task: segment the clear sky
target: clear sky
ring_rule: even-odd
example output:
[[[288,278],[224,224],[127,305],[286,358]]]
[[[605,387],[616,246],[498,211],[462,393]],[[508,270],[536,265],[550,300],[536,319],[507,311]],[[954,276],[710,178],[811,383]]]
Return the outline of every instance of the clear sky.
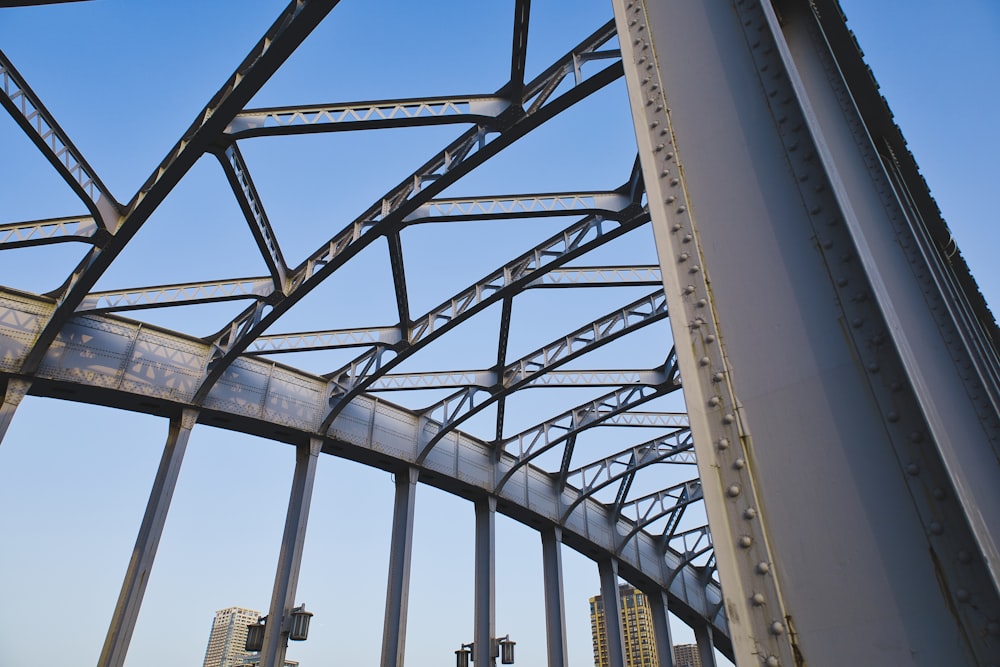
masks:
[[[0,448],[0,665],[93,665],[103,639],[166,433],[163,420],[90,406],[26,398]],[[97,0],[73,5],[0,10],[0,45],[118,199],[128,200],[285,4],[282,0],[139,2]],[[897,0],[842,0],[843,7],[934,195],[988,301],[1000,308],[1000,275],[994,258],[1000,235],[995,202],[1000,133],[994,119],[1000,103],[1000,5],[990,0],[938,3]],[[233,605],[267,609],[292,467],[290,448],[202,426],[195,428],[127,664],[131,667],[200,666],[214,610]],[[345,0],[250,106],[495,91],[506,79],[512,2],[468,2],[368,3]],[[288,650],[305,667],[378,663],[393,479],[382,472],[326,457],[320,463],[298,598],[316,613],[311,639]],[[447,127],[248,142],[244,150],[290,263],[296,263],[459,131]],[[216,162],[202,159],[99,284],[100,289],[266,273]],[[469,503],[421,486],[418,496],[407,664],[450,665],[459,643],[471,640],[472,512]],[[497,165],[463,181],[464,194],[615,187],[625,179],[635,151],[621,83],[598,95],[592,108],[615,120],[597,125],[577,116],[497,159]],[[540,550],[535,531],[499,517],[497,629],[518,641],[518,665],[544,664]],[[410,238],[409,269],[414,312],[421,312],[509,257],[508,235],[481,227],[458,232],[461,252],[447,252],[444,228],[430,227]],[[0,223],[68,215],[83,211],[10,119],[0,114]],[[611,16],[609,3],[534,0],[528,71],[531,77]],[[385,253],[376,248],[334,286],[291,313],[286,330],[323,328],[316,311],[350,311],[350,327],[392,317],[384,296],[388,281],[358,281]],[[39,293],[57,287],[80,254],[68,245],[0,254],[0,283]],[[595,566],[567,548],[564,554],[572,665],[592,664],[587,599],[599,590]],[[137,318],[207,336],[243,306],[136,313]],[[540,317],[541,304],[525,303],[525,315],[536,318],[531,332],[512,331],[512,348],[527,349],[567,330]],[[476,369],[492,362],[472,347],[437,350],[424,363]],[[309,370],[321,372],[340,357],[300,360]],[[517,233],[540,239],[552,232],[518,222]],[[332,223],[315,213],[334,211]],[[677,642],[691,637],[678,628]]]

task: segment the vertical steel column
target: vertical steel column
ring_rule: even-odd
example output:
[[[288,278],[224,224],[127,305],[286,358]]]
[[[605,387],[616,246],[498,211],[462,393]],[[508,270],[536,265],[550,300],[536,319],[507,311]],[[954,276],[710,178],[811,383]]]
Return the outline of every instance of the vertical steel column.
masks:
[[[541,529],[546,627],[548,667],[567,667],[568,662],[562,562],[561,555],[561,543],[562,533],[561,528],[555,526]]]
[[[659,667],[674,667],[672,634],[669,623],[668,604],[666,591],[661,590],[650,593],[644,592],[652,617]]]
[[[713,637],[713,631],[710,624],[695,624],[694,631],[702,667],[716,667]]]
[[[1000,663],[1000,608],[988,567],[1000,568],[995,539],[1000,492],[993,428],[974,411],[975,388],[962,382],[963,365],[947,326],[934,319],[948,304],[927,287],[940,277],[920,252],[919,232],[908,230],[866,126],[815,23],[818,2],[613,0],[633,120],[719,572],[738,666],[790,667],[797,664],[912,664],[979,664]]]
[[[153,564],[192,428],[196,422],[198,414],[195,410],[185,409],[179,418],[170,419],[169,434],[151,490],[146,509],[99,660],[98,667],[120,667],[124,662]]]
[[[11,422],[17,407],[30,387],[30,381],[10,377],[7,381],[4,393],[3,401],[0,405],[0,444],[2,444],[5,434]]]
[[[475,501],[475,567],[474,660],[477,667],[494,666],[492,646],[495,633],[495,525],[496,497],[489,496]]]
[[[602,601],[603,605],[609,662],[609,667],[625,667],[624,633],[621,620],[622,615],[618,579],[618,564],[616,559],[600,559],[598,565]]]
[[[262,649],[260,653],[260,667],[283,667],[290,627],[290,614],[293,609],[316,470],[323,439],[312,437],[307,445],[299,445],[296,450],[296,462],[286,519]]]
[[[409,588],[416,485],[419,472],[417,468],[409,468],[407,472],[396,475],[395,490],[395,501],[393,518],[381,660],[381,667],[403,667],[404,660]]]

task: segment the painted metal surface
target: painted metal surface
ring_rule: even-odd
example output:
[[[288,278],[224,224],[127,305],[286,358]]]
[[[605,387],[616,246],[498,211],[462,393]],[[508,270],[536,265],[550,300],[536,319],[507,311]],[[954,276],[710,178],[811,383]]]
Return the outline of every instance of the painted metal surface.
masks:
[[[738,664],[988,664],[1000,649],[986,626],[997,613],[997,593],[985,563],[995,563],[989,521],[971,498],[994,510],[993,490],[977,486],[997,473],[988,421],[977,418],[934,316],[924,276],[934,265],[914,266],[898,208],[870,138],[851,103],[810,6],[737,1],[731,4],[616,2],[620,33],[631,36],[623,53],[649,197],[691,424]],[[977,452],[960,458],[956,439]],[[953,496],[966,497],[964,517]],[[753,290],[746,289],[746,272],[753,271]]]
[[[509,79],[482,87],[495,93],[246,108],[248,103],[336,4],[332,1],[293,0],[127,204],[118,203],[7,57],[0,53],[0,102],[90,214],[0,224],[0,250],[76,242],[83,257],[57,290],[43,296],[0,287],[0,440],[24,395],[61,396],[170,418],[171,435],[109,633],[103,664],[122,664],[188,436],[196,420],[295,445],[297,461],[261,664],[281,664],[318,454],[346,457],[397,474],[381,664],[403,665],[416,481],[472,499],[476,515],[474,640],[479,658],[492,654],[495,629],[495,515],[498,511],[541,531],[548,663],[568,663],[561,547],[571,547],[597,562],[603,599],[617,607],[619,577],[650,594],[662,664],[670,664],[668,612],[692,626],[705,665],[714,664],[713,646],[745,665],[986,664],[999,659],[1000,485],[995,484],[1000,443],[1000,370],[980,302],[968,298],[970,279],[951,257],[882,103],[876,99],[833,1],[688,3],[613,0],[614,17],[527,80],[530,2],[514,2]],[[455,124],[459,135],[356,215],[351,211],[299,265],[291,267],[239,142],[335,132]],[[93,291],[93,287],[197,160],[214,155],[241,211],[266,275]],[[544,125],[613,88],[624,76],[639,151],[635,164],[617,182],[551,191],[455,196],[447,189]],[[415,312],[404,256],[409,228],[477,223],[520,225],[535,220],[558,230],[443,294],[452,294],[425,312]],[[394,321],[315,325],[315,331],[282,330],[285,314],[376,244],[385,247]],[[510,333],[524,293],[571,296],[578,289],[628,292],[531,351],[507,355]],[[413,371],[401,366],[491,309],[500,315],[495,338],[484,341],[492,367]],[[214,334],[201,338],[115,315],[235,300],[251,303]],[[664,335],[651,368],[621,363],[585,365],[620,339],[637,340],[669,319],[673,342]],[[597,390],[546,416],[514,421],[514,397],[569,388]],[[651,231],[661,261],[589,258]],[[274,361],[359,348],[319,373]],[[485,407],[497,411],[485,437],[464,431]],[[598,431],[616,434],[597,454],[582,444]],[[612,665],[624,663],[620,625],[613,635]],[[396,397],[453,389],[413,406]],[[688,413],[676,406],[683,387]]]

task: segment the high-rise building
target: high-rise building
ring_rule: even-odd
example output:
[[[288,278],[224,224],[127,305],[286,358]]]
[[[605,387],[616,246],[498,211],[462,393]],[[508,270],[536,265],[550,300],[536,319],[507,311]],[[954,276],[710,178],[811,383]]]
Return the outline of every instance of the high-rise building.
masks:
[[[238,607],[231,607],[217,611],[212,627],[204,660],[203,667],[239,667],[251,653],[245,649],[247,634],[247,626],[257,622],[260,615],[259,611]]]
[[[621,620],[626,667],[656,667],[658,663],[652,615],[645,596],[635,588],[627,584],[619,586],[619,593],[621,609]],[[594,662],[596,667],[608,667],[610,663],[608,651],[606,623],[603,598],[599,595],[590,599],[592,634],[594,653]]]
[[[674,667],[702,667],[702,662],[697,644],[687,644],[683,645],[673,645]]]

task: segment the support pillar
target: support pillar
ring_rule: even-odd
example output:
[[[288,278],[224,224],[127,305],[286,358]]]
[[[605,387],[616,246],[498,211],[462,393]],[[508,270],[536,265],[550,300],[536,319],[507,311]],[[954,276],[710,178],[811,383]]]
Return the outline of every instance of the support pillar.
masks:
[[[1000,664],[1000,629],[1000,557],[1000,428],[990,375],[996,370],[969,351],[978,339],[960,316],[965,304],[951,288],[946,251],[929,240],[931,218],[903,206],[908,188],[924,188],[916,177],[895,187],[885,172],[905,157],[905,144],[887,145],[895,130],[833,2],[613,0],[625,75],[661,271],[737,666],[904,664]]]
[[[477,667],[491,667],[495,664],[492,648],[495,631],[495,526],[496,498],[492,496],[475,501],[475,570],[474,661]]]
[[[295,468],[276,574],[260,658],[259,667],[283,667],[291,619],[301,561],[314,481],[322,442],[321,438],[311,438],[309,443],[297,447]]]
[[[561,528],[554,526],[541,531],[546,628],[548,667],[568,667],[567,649],[565,609],[561,552]]]
[[[694,626],[695,637],[701,661],[702,667],[716,667],[713,636],[713,631],[710,625],[706,623]]]
[[[667,595],[665,591],[659,590],[651,593],[644,593],[650,608],[659,663],[659,667],[674,667],[673,654],[673,643],[669,620]]]
[[[412,544],[416,484],[419,472],[417,468],[409,468],[407,472],[401,473],[396,476],[394,513],[393,518],[381,661],[381,667],[403,667],[404,660]]]
[[[120,667],[124,662],[153,564],[191,431],[197,419],[197,411],[185,408],[179,418],[171,418],[168,437],[154,481],[140,528],[97,667]]]
[[[18,406],[30,387],[30,381],[10,377],[7,381],[2,404],[0,404],[0,444],[2,444],[3,439]]]
[[[616,559],[600,559],[598,565],[602,600],[604,611],[608,656],[608,667],[625,667],[624,634],[621,621],[621,605],[618,584],[618,564]]]

